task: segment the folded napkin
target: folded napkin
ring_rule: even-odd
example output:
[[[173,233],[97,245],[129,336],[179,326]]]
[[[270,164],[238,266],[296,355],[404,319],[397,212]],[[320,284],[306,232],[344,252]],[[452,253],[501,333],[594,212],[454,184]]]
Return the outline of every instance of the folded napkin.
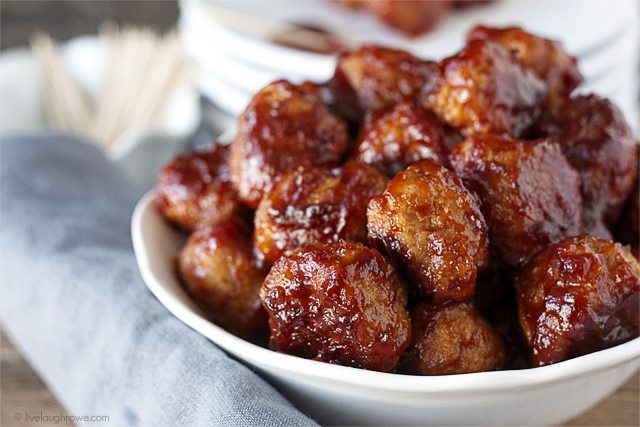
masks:
[[[141,189],[134,189],[93,146],[66,136],[47,134],[38,136],[6,139],[0,143],[1,274],[0,320],[8,335],[72,415],[109,416],[109,425],[172,426],[180,425],[263,426],[316,425],[313,421],[298,411],[273,388],[247,367],[231,359],[212,343],[177,320],[149,293],[138,273],[130,239],[129,224],[131,213]]]

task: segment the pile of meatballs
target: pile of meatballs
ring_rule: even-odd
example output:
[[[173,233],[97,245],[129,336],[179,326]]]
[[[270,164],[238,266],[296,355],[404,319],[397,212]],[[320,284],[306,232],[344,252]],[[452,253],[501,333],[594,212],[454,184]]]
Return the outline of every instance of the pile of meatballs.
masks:
[[[419,59],[406,52],[370,45],[339,55],[334,77],[325,83],[274,81],[255,95],[239,118],[237,134],[229,146],[215,144],[208,150],[176,158],[161,171],[156,189],[156,204],[166,219],[190,234],[177,259],[177,272],[186,290],[215,323],[238,336],[282,353],[362,369],[418,375],[437,375],[544,366],[621,343],[639,336],[640,268],[638,261],[638,145],[619,108],[603,97],[573,93],[583,79],[573,58],[559,44],[515,28],[476,27],[469,32],[465,48],[440,62]]]

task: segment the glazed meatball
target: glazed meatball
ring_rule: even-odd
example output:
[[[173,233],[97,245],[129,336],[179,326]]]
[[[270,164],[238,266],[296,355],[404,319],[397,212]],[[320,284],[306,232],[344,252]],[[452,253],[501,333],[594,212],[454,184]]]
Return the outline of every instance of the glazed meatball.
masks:
[[[235,185],[242,200],[252,208],[256,208],[260,200],[273,186],[283,173],[289,172],[299,165],[311,165],[330,166],[337,165],[342,159],[349,145],[347,128],[344,122],[329,111],[320,99],[316,92],[309,93],[286,81],[277,81],[270,84],[255,95],[245,110],[240,116],[238,133],[231,145],[230,167],[232,181]]]
[[[607,99],[592,95],[573,97],[561,110],[557,138],[567,159],[581,175],[582,192],[585,209],[585,218],[593,223],[601,221],[608,225],[614,224],[634,184],[638,164],[637,145],[630,128],[619,109]]]
[[[278,351],[326,362],[378,371],[389,372],[393,370],[410,342],[411,326],[407,308],[407,295],[405,287],[390,264],[376,251],[356,242],[341,241],[337,243],[308,246],[278,260],[266,278],[260,292],[263,303],[268,313],[271,332],[270,347]]]
[[[361,0],[365,8],[377,16],[380,20],[394,28],[410,36],[415,36],[420,35],[433,29],[447,14],[451,5],[450,1],[434,0],[429,1],[419,0],[389,1],[370,0]]]
[[[471,40],[461,52],[442,61],[440,65],[441,81],[433,90],[424,92],[422,99],[424,107],[431,108],[444,121],[466,135],[491,133],[512,135],[518,137],[530,128],[540,116],[541,108],[547,92],[546,85],[530,70],[515,58],[515,54],[488,40]]]
[[[454,149],[450,155],[451,166],[464,181],[466,185],[480,196],[484,216],[489,226],[490,246],[492,254],[509,267],[520,265],[537,252],[550,244],[582,233],[582,205],[579,176],[564,157],[558,144],[550,140],[522,141],[491,135],[468,138]]]
[[[230,181],[229,169],[227,165],[229,151],[227,146],[214,145],[213,149],[176,158],[164,167],[159,175],[155,192],[155,198],[156,204],[165,218],[187,231],[191,231],[196,225],[220,223],[237,216],[243,216],[247,214],[247,210],[240,201]]]
[[[411,100],[416,99],[425,86],[430,87],[438,79],[438,72],[436,63],[421,60],[408,53],[403,51],[375,46],[364,46],[356,50],[345,53],[339,57],[337,67],[338,72],[342,73],[351,86],[356,92],[360,106],[365,110],[373,110],[391,107],[404,100]]]
[[[621,330],[620,322],[634,317],[619,310],[632,309],[637,313],[638,308],[626,304],[627,300],[637,296],[640,291],[640,266],[635,258],[618,243],[586,236],[564,240],[545,249],[529,262],[517,276],[516,281],[520,323],[530,348],[533,367],[547,365],[603,348],[610,342],[619,342],[611,337]],[[637,324],[622,328],[631,335],[620,334],[628,339],[638,336]]]
[[[272,264],[281,256],[308,245],[316,243],[329,243],[345,240],[367,242],[366,214],[369,200],[383,191],[387,183],[387,178],[374,168],[363,163],[352,162],[338,168],[330,169],[302,167],[284,176],[269,194],[262,199],[255,216],[254,245],[268,265]]]
[[[471,303],[452,303],[436,306],[424,303],[417,305],[412,311],[412,344],[400,362],[399,370],[404,373],[422,375],[444,375],[488,371],[502,369],[506,359],[505,346],[500,337]]]
[[[482,26],[477,26],[470,31],[467,36],[467,40],[488,39],[515,53],[516,58],[533,71],[542,80],[548,85],[548,105],[556,105],[564,98],[568,97],[577,86],[582,83],[583,78],[578,69],[576,58],[567,54],[563,49],[560,43],[555,41],[536,36],[517,27],[499,28],[493,28]]]
[[[439,303],[450,300],[463,301],[471,298],[474,292],[477,272],[486,266],[488,261],[488,249],[487,226],[480,211],[480,204],[476,197],[464,187],[460,179],[447,169],[431,160],[425,160],[410,166],[393,178],[384,192],[371,200],[367,213],[369,242],[395,260],[410,279],[415,295]]]
[[[247,225],[238,221],[233,220],[220,224],[198,228],[188,239],[178,258],[178,272],[186,290],[203,310],[209,315],[216,324],[243,338],[258,342],[268,336],[267,318],[259,297],[259,290],[266,273],[258,267],[254,258],[250,241],[250,230]]]
[[[424,159],[431,159],[439,163],[443,163],[445,158],[445,131],[443,125],[433,116],[420,107],[411,102],[405,102],[384,113],[372,113],[366,121],[360,138],[353,154],[353,159],[373,165],[389,176],[393,176],[410,165]]]

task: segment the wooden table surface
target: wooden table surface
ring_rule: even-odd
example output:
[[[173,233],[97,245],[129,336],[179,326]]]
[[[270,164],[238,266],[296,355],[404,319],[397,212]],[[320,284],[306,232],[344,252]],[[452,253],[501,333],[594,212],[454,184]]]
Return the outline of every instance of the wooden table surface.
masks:
[[[43,427],[44,423],[19,421],[14,420],[16,413],[23,414],[25,411],[32,414],[42,413],[51,415],[68,414],[48,390],[46,386],[2,332],[0,376],[0,388],[1,410],[0,425],[5,427],[14,426],[18,427],[37,426]],[[640,426],[640,394],[639,390],[640,374],[636,374],[633,378],[610,397],[584,414],[565,424],[569,426]],[[70,426],[70,423],[61,423],[57,426]]]

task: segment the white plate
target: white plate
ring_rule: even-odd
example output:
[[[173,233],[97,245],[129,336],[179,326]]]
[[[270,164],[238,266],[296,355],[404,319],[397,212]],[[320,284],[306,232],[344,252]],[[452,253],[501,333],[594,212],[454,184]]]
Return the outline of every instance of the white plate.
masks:
[[[560,423],[577,415],[603,399],[631,377],[639,367],[640,338],[618,346],[545,367],[513,371],[504,371],[428,377],[381,373],[318,362],[270,351],[238,338],[207,320],[183,289],[175,275],[174,261],[183,243],[183,236],[166,222],[154,205],[152,191],[138,202],[132,217],[131,232],[138,267],[147,287],[173,315],[249,366],[254,367],[269,380],[300,409],[324,424],[393,425],[548,425]],[[230,140],[228,132],[221,140]]]
[[[248,64],[233,57],[227,54],[212,43],[202,37],[191,27],[186,26],[181,19],[179,25],[182,44],[187,54],[197,67],[204,69],[209,73],[223,79],[228,82],[248,92],[254,93],[262,87],[273,81],[283,77],[290,78],[290,73],[281,73]]]
[[[182,43],[188,56],[199,69],[206,70],[206,72],[244,92],[253,94],[271,82],[280,79],[286,79],[298,84],[309,79],[305,76],[293,73],[285,67],[281,70],[273,70],[258,66],[228,54],[217,46],[215,42],[211,42],[200,35],[181,20],[179,24]]]
[[[281,1],[275,2],[253,1],[229,2],[215,2],[220,6],[258,17],[271,22],[312,23],[329,30],[350,45],[357,45],[367,42],[399,47],[419,55],[437,58],[451,54],[463,46],[465,33],[476,23],[492,25],[521,25],[533,32],[562,41],[569,51],[580,56],[605,47],[627,28],[637,22],[637,18],[633,12],[639,10],[635,0],[621,0],[613,4],[599,0],[528,0],[512,1],[504,0],[450,14],[433,32],[417,38],[407,38],[381,24],[369,14],[346,9],[324,0],[312,0],[303,2]],[[228,53],[263,67],[272,67],[276,70],[288,69],[313,78],[324,78],[329,70],[330,55],[312,54],[270,43],[266,37],[249,37],[225,28],[207,8],[207,1],[197,0],[181,0],[181,8],[186,24],[195,26],[202,35]]]
[[[332,76],[334,60],[332,56],[300,51],[271,43],[265,40],[250,38],[228,30],[218,25],[211,25],[213,20],[209,17],[198,0],[180,0],[181,18],[185,24],[191,27],[205,40],[233,57],[240,58],[254,65],[276,71],[282,70],[283,64],[287,64],[287,70],[294,75],[308,76],[312,79],[324,80]],[[262,2],[247,2],[257,6]],[[225,3],[229,5],[236,3]],[[300,5],[305,3],[300,1]]]

